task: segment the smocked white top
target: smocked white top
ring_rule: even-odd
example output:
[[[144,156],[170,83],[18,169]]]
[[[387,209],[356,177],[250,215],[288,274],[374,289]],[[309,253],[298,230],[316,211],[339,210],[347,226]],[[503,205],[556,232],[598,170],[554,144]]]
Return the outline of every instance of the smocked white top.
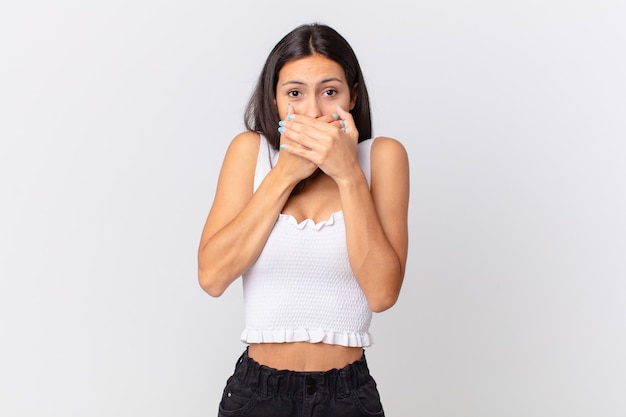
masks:
[[[310,219],[299,222],[290,215],[280,214],[260,256],[250,269],[243,274],[243,284],[245,315],[245,328],[240,336],[244,343],[270,343],[303,341],[360,347],[370,346],[372,342],[369,331],[372,314],[364,294],[357,282],[349,264],[343,212],[337,210],[325,221],[317,223]],[[279,152],[272,148],[262,135],[254,181],[255,191],[279,158]],[[358,160],[370,185],[370,151],[373,138],[358,144]]]

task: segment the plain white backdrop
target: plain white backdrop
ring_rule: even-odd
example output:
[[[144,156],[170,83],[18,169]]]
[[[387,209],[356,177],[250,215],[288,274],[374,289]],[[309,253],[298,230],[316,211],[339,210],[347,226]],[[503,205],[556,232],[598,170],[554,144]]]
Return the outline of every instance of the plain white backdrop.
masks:
[[[366,351],[389,417],[435,417],[624,416],[626,412],[626,165],[626,4],[622,1],[540,1],[334,2],[138,0],[91,2],[63,0],[2,3],[0,18],[0,416],[121,417],[215,416],[223,385],[244,346],[238,339],[244,322],[239,281],[217,300],[203,293],[196,280],[196,251],[202,227],[210,206],[223,153],[232,137],[243,129],[242,113],[267,54],[279,38],[299,24],[317,20],[331,25],[346,37],[358,54],[372,98],[375,134],[396,137],[407,147],[411,162],[410,253],[403,292],[396,307],[373,318],[374,346]]]

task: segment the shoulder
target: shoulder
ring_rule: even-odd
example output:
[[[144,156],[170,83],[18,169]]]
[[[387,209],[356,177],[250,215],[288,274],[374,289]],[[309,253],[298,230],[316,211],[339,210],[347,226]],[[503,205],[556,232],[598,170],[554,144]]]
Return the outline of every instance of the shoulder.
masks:
[[[383,136],[379,136],[372,139],[373,143],[372,147],[385,149],[395,151],[406,152],[404,147],[400,141],[394,138]]]
[[[246,131],[239,134],[234,137],[230,143],[226,152],[223,163],[220,177],[226,180],[232,181],[237,180],[253,180],[251,179],[255,169],[260,145],[260,136],[258,133]]]
[[[232,140],[228,148],[228,154],[235,154],[240,157],[243,156],[257,155],[260,144],[260,135],[255,132],[247,131],[237,134]]]
[[[403,165],[408,163],[408,155],[404,146],[399,140],[388,137],[381,136],[373,139],[371,154],[371,160],[373,165],[388,164],[392,165],[400,163]]]
[[[371,156],[371,192],[378,211],[389,218],[405,218],[410,187],[409,164],[407,151],[400,141],[387,137],[377,137],[372,145]]]

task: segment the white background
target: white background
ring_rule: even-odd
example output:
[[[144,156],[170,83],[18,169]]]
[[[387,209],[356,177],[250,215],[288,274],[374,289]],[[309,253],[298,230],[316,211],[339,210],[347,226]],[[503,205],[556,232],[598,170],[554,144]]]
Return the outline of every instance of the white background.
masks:
[[[350,41],[359,56],[372,98],[375,134],[399,138],[408,150],[411,164],[410,251],[404,290],[396,307],[373,318],[374,345],[367,353],[389,417],[626,416],[626,76],[626,4],[622,1],[503,1],[360,2],[355,1],[100,1],[2,2],[0,14],[0,416],[125,417],[215,416],[223,385],[244,345],[238,340],[243,320],[239,281],[217,300],[203,293],[196,281],[196,250],[202,226],[211,203],[221,159],[231,138],[243,129],[242,113],[266,56],[278,39],[301,22],[320,21],[332,25]]]

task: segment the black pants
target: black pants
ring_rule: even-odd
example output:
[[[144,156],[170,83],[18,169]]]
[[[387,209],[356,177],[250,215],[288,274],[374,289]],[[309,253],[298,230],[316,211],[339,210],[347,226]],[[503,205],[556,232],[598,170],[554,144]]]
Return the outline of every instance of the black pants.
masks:
[[[261,365],[249,357],[246,350],[237,362],[234,373],[228,380],[219,407],[218,417],[306,417],[311,416],[324,417],[354,417],[373,416],[380,417],[384,415],[375,381],[371,376],[364,355],[360,360],[345,367],[324,372],[299,372],[278,370]]]

